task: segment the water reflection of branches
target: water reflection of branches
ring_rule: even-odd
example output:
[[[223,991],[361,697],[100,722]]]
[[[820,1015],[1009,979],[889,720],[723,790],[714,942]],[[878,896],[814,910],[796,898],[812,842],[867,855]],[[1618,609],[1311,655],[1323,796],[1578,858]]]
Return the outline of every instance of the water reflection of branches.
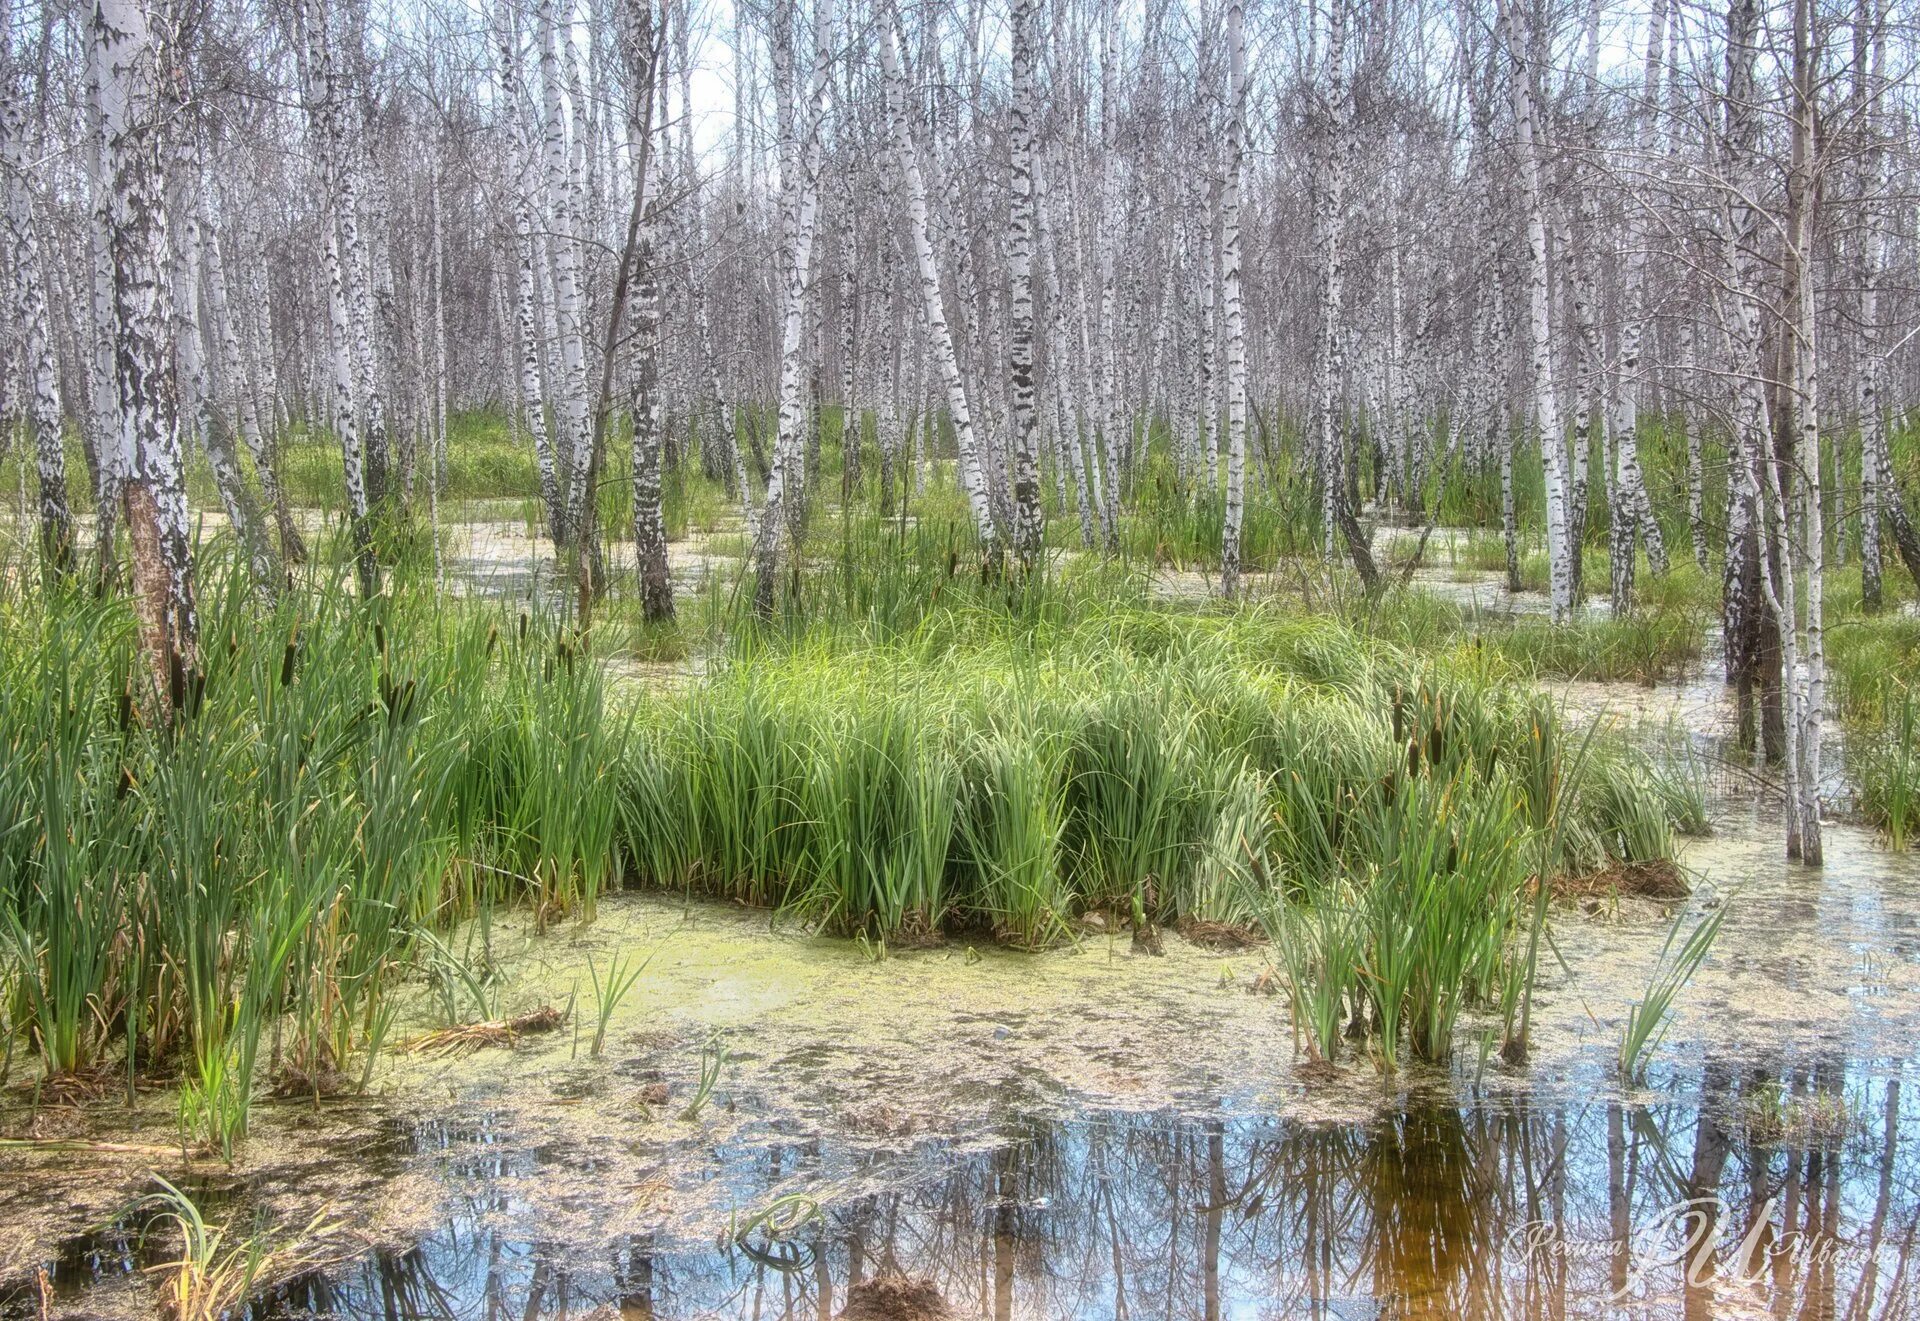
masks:
[[[1920,1165],[1905,1134],[1898,1085],[1821,1061],[1772,1074],[1705,1064],[1688,1086],[1646,1104],[1474,1105],[1412,1099],[1401,1112],[1369,1124],[1119,1114],[1068,1124],[1032,1124],[988,1145],[840,1158],[815,1147],[770,1145],[718,1156],[741,1206],[764,1206],[796,1191],[821,1198],[821,1215],[787,1236],[807,1247],[798,1267],[695,1241],[671,1228],[597,1247],[521,1241],[509,1229],[524,1212],[502,1189],[539,1187],[538,1171],[514,1164],[518,1179],[478,1180],[447,1228],[412,1253],[380,1255],[293,1300],[343,1316],[581,1316],[590,1302],[617,1302],[629,1317],[751,1313],[766,1318],[833,1317],[855,1287],[882,1276],[928,1277],[958,1313],[1003,1319],[1079,1315],[1218,1319],[1250,1300],[1276,1315],[1332,1317],[1365,1300],[1383,1316],[1583,1316],[1618,1291],[1650,1314],[1706,1315],[1733,1288],[1778,1313],[1861,1321],[1920,1313],[1920,1290],[1910,1266],[1920,1212]],[[1650,1235],[1675,1204],[1709,1197],[1719,1237],[1681,1264],[1649,1258]],[[1848,1121],[1802,1132],[1797,1117],[1838,1115]]]

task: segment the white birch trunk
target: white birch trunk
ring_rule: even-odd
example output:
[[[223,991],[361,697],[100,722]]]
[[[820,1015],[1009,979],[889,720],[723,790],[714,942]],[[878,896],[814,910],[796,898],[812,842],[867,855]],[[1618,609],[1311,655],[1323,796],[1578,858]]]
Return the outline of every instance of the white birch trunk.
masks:
[[[1011,197],[1008,232],[1008,263],[1010,286],[1009,368],[1013,427],[1013,551],[1029,571],[1042,553],[1044,536],[1035,435],[1033,252],[1035,226],[1032,127],[1039,0],[1012,0],[1012,99],[1009,111]]]
[[[578,179],[568,145],[567,122],[562,96],[564,76],[559,55],[561,20],[556,0],[543,0],[539,16],[543,149],[547,193],[545,212],[550,232],[547,245],[551,264],[552,308],[558,365],[555,387],[556,421],[562,437],[559,450],[567,462],[560,478],[568,545],[578,554],[589,555],[589,548],[576,542],[587,521],[588,488],[592,461],[579,232],[576,220],[579,213]]]
[[[104,76],[100,60],[102,43],[91,39],[87,44],[87,76],[88,170],[91,187],[91,222],[89,226],[90,300],[89,411],[95,450],[96,549],[98,580],[103,589],[114,585],[118,576],[117,528],[128,459],[122,443],[115,361],[117,330],[114,320],[113,264],[110,249],[112,181],[107,160],[101,100]]]
[[[142,0],[99,0],[93,14],[93,39],[98,45],[105,158],[111,182],[108,245],[113,267],[116,384],[121,424],[120,444],[127,461],[123,498],[133,548],[134,580],[141,639],[153,682],[149,706],[164,719],[187,703],[197,685],[197,627],[177,397],[168,354],[173,338],[169,237],[162,173],[168,117],[160,50],[152,37],[150,12]]]
[[[542,327],[540,318],[537,275],[539,255],[535,231],[533,172],[535,168],[534,146],[528,126],[517,39],[511,10],[503,3],[495,5],[495,25],[500,93],[509,130],[510,147],[508,173],[513,214],[518,383],[526,426],[534,445],[539,484],[550,538],[559,553],[569,546],[565,489],[549,428],[542,368]]]
[[[63,420],[43,264],[27,179],[26,94],[10,68],[0,68],[0,161],[6,229],[11,249],[15,322],[20,331],[27,404],[25,415],[31,432],[38,488],[39,543],[43,567],[54,576],[65,577],[74,565],[73,523],[67,496]],[[0,47],[0,61],[8,58]]]
[[[1509,85],[1515,120],[1516,152],[1527,231],[1531,384],[1534,425],[1544,457],[1547,516],[1547,546],[1550,570],[1550,617],[1557,623],[1571,618],[1575,587],[1569,553],[1569,515],[1564,443],[1554,380],[1546,222],[1536,138],[1535,105],[1529,63],[1510,8],[1510,0],[1500,0],[1499,23],[1509,63]]]
[[[296,13],[300,24],[303,91],[320,166],[328,219],[325,240],[330,349],[328,356],[332,384],[333,424],[341,446],[350,528],[361,595],[370,598],[379,590],[379,572],[372,536],[361,396],[369,382],[356,372],[355,329],[352,307],[355,269],[342,238],[355,202],[348,171],[343,167],[338,83],[334,73],[324,5],[317,0],[301,0]]]
[[[628,30],[624,38],[626,71],[629,80],[628,149],[634,160],[634,205],[639,221],[634,261],[634,369],[632,459],[634,536],[643,620],[652,625],[673,619],[674,611],[662,502],[663,414],[660,383],[660,296],[656,254],[658,235],[654,178],[657,168],[651,101],[659,70],[654,48],[653,0],[626,0]]]
[[[1660,575],[1668,568],[1664,541],[1651,509],[1638,454],[1638,416],[1643,374],[1642,354],[1647,325],[1647,250],[1654,236],[1644,205],[1628,199],[1625,269],[1622,274],[1625,307],[1619,334],[1619,365],[1614,380],[1614,506],[1611,512],[1611,595],[1614,614],[1623,617],[1631,608],[1634,584],[1636,541],[1644,538],[1651,568]],[[1657,103],[1666,14],[1665,0],[1653,0],[1640,103],[1634,117],[1636,145],[1650,158],[1656,129],[1653,108]]]
[[[992,554],[998,540],[977,438],[956,352],[944,309],[938,265],[929,234],[927,192],[906,109],[907,88],[893,29],[889,23],[882,34],[881,60],[887,88],[887,102],[893,148],[906,192],[908,227],[920,280],[924,314],[933,356],[944,383],[949,416],[958,444],[961,479],[983,547]]]
[[[1227,39],[1229,58],[1227,163],[1221,194],[1223,317],[1226,344],[1227,414],[1227,482],[1222,538],[1221,591],[1228,600],[1238,596],[1241,567],[1241,540],[1245,478],[1247,412],[1247,375],[1241,282],[1241,239],[1240,202],[1246,143],[1247,56],[1243,0],[1228,0]]]
[[[796,470],[803,461],[807,419],[805,343],[807,326],[807,295],[817,212],[819,143],[825,111],[829,50],[826,35],[832,31],[831,0],[816,0],[815,33],[815,70],[804,130],[794,127],[792,113],[782,114],[782,165],[783,257],[780,263],[783,291],[778,432],[757,531],[755,609],[763,617],[770,616],[790,514],[786,505],[789,485],[798,486]],[[781,95],[791,98],[793,0],[777,0],[774,64]]]

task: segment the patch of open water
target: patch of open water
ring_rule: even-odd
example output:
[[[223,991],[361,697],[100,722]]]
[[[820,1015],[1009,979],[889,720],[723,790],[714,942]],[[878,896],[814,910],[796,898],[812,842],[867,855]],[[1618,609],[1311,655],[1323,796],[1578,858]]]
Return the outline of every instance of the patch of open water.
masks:
[[[1318,1122],[1243,1115],[1089,1113],[1065,1120],[1009,1118],[986,1144],[924,1143],[885,1157],[766,1137],[714,1152],[712,1211],[607,1236],[550,1226],[525,1191],[534,1181],[566,1181],[580,1200],[607,1211],[654,1195],[655,1165],[645,1148],[585,1154],[522,1146],[494,1115],[393,1127],[393,1140],[368,1160],[430,1169],[446,1195],[435,1224],[415,1241],[279,1287],[251,1302],[250,1318],[778,1318],[885,1317],[1100,1318],[1713,1316],[1895,1318],[1920,1310],[1920,1120],[1912,1062],[1831,1059],[1781,1070],[1717,1060],[1626,1101],[1539,1102],[1417,1091],[1394,1113],[1364,1122]],[[89,1290],[142,1264],[138,1238],[124,1229],[71,1245],[53,1270],[58,1297],[82,1316]],[[944,1311],[911,1311],[880,1280],[924,1280]]]

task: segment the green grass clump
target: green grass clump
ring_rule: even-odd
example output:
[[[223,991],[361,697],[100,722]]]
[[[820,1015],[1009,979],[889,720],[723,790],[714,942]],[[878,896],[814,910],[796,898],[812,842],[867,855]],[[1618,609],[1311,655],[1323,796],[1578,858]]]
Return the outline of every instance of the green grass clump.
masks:
[[[1829,630],[1830,691],[1839,710],[1846,765],[1864,817],[1881,830],[1892,847],[1903,850],[1920,826],[1920,686],[1913,677],[1920,669],[1920,617],[1890,614],[1843,619]]]
[[[1445,1059],[1461,1012],[1511,998],[1525,878],[1670,855],[1674,829],[1699,821],[1697,792],[1606,735],[1577,769],[1536,733],[1556,717],[1523,687],[1490,675],[1475,653],[1425,659],[1332,622],[1260,607],[1227,612],[1085,606],[1069,597],[1034,615],[996,614],[959,600],[888,642],[863,641],[845,619],[756,637],[721,659],[689,693],[645,701],[629,759],[622,850],[651,882],[772,908],[891,947],[944,931],[980,928],[1027,947],[1062,939],[1087,912],[1141,928],[1186,920],[1266,924],[1290,962],[1303,1029],[1329,1053],[1328,1021],[1360,1022],[1382,1056]]]
[[[868,490],[816,501],[771,619],[750,619],[744,594],[719,581],[670,632],[631,633],[615,595],[596,633],[668,657],[703,652],[700,678],[615,699],[589,643],[540,610],[466,602],[432,591],[433,532],[396,510],[379,528],[391,587],[371,602],[345,589],[339,538],[314,537],[314,561],[275,603],[263,604],[215,543],[201,554],[202,673],[186,720],[159,727],[142,713],[130,607],[9,586],[0,598],[0,1032],[47,1076],[163,1072],[180,1079],[182,1129],[228,1147],[243,1134],[260,1075],[317,1091],[366,1072],[396,1018],[396,987],[416,972],[453,1008],[489,1002],[484,970],[451,958],[433,933],[504,904],[524,904],[540,923],[592,914],[597,897],[622,881],[726,898],[894,949],[968,929],[1028,948],[1064,941],[1091,912],[1142,929],[1190,920],[1268,927],[1283,947],[1303,1027],[1329,1061],[1354,1029],[1385,1060],[1445,1057],[1462,1011],[1511,998],[1519,897],[1527,876],[1667,856],[1674,831],[1700,821],[1699,792],[1611,738],[1594,745],[1590,774],[1555,763],[1553,828],[1542,826],[1532,757],[1543,715],[1525,682],[1536,673],[1654,677],[1697,656],[1703,579],[1689,568],[1643,586],[1641,614],[1624,621],[1490,623],[1419,592],[1355,593],[1339,574],[1303,575],[1293,596],[1259,605],[1156,600],[1148,567],[1217,562],[1218,501],[1175,479],[1157,433],[1130,477],[1117,558],[1079,557],[1029,577],[980,559],[965,503],[942,456],[921,491],[901,472],[910,513],[882,520]],[[1247,510],[1249,564],[1318,556],[1318,505],[1282,450],[1266,457]],[[447,498],[529,500],[531,452],[498,417],[456,418]],[[283,454],[294,501],[336,500],[338,456],[326,434],[294,432]],[[715,526],[728,508],[718,486],[683,462],[668,468],[669,525]],[[615,480],[601,494],[603,527],[619,536],[628,492]],[[831,446],[815,492],[839,490]]]
[[[318,1085],[378,1050],[392,1019],[394,985],[411,962],[417,934],[506,900],[583,914],[617,872],[614,823],[622,725],[603,714],[596,666],[570,663],[554,626],[395,587],[394,597],[361,603],[321,571],[263,609],[243,574],[215,549],[202,557],[200,673],[179,720],[158,723],[144,715],[130,606],[27,592],[0,594],[0,965],[8,1035],[38,1057],[44,1075],[95,1075],[117,1057],[128,1075],[179,1068],[183,1134],[228,1148],[244,1134],[258,1068]]]

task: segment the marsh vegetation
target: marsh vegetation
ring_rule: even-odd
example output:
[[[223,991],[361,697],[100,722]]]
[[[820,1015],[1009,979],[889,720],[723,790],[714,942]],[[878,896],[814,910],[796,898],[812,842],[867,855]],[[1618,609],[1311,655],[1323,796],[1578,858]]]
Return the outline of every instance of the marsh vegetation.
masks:
[[[1318,4],[494,2],[462,11],[337,0],[0,0],[0,1180],[0,1316],[893,1317],[1381,1312],[1395,1316],[1754,1312],[1889,1319],[1914,1312],[1911,1043],[1920,1021],[1920,549],[1907,508],[1917,480],[1913,17],[1897,2]]]

